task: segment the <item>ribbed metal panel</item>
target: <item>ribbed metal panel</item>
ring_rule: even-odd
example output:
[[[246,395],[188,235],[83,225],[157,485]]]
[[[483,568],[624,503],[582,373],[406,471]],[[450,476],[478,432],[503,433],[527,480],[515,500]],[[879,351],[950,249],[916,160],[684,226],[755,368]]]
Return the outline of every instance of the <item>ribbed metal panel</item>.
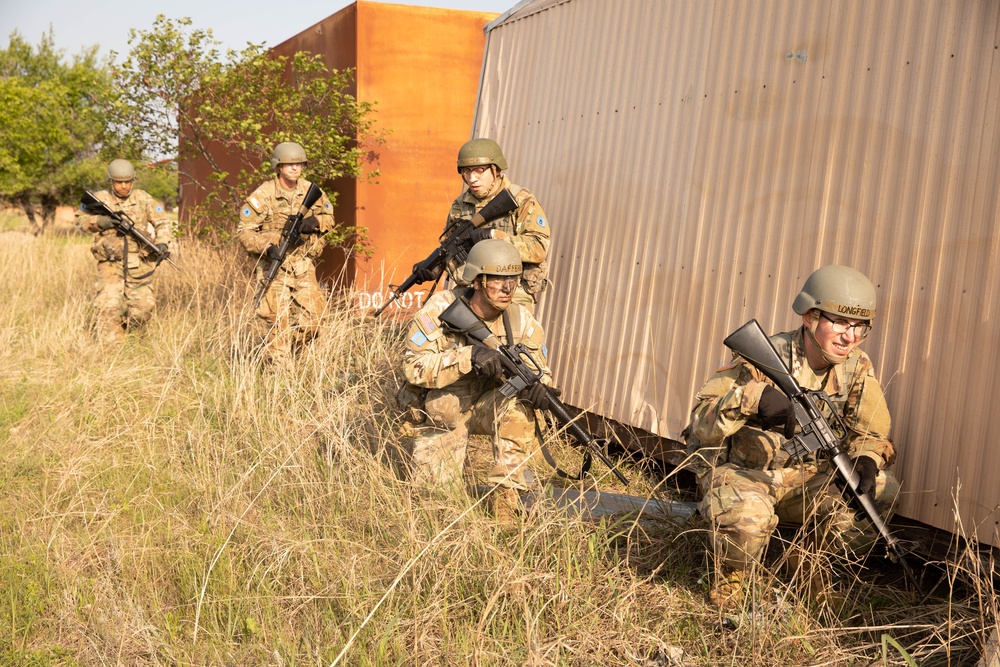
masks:
[[[820,264],[841,263],[857,267],[877,283],[880,302],[876,328],[866,345],[887,388],[905,493],[902,514],[952,530],[955,488],[966,529],[977,528],[980,539],[997,544],[1000,453],[993,440],[1000,427],[1000,389],[993,357],[1000,349],[998,276],[1000,144],[1000,3],[990,0],[802,1],[541,0],[522,3],[490,25],[474,134],[497,138],[507,154],[512,180],[535,191],[553,223],[552,285],[539,310],[552,344],[555,376],[573,404],[668,437],[679,437],[699,385],[729,356],[720,341],[750,317],[772,332],[797,326],[789,305],[805,277]]]

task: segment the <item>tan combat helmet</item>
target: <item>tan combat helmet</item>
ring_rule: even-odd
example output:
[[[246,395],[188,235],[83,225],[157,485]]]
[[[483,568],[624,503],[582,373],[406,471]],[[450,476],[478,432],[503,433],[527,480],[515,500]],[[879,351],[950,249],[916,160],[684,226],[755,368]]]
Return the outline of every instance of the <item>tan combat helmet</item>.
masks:
[[[108,180],[122,182],[135,180],[136,174],[134,167],[128,160],[122,159],[114,159],[107,165]]]
[[[457,168],[460,174],[463,167],[468,167],[494,164],[501,171],[506,170],[508,165],[499,145],[493,139],[479,138],[467,142],[460,148],[457,161]]]
[[[477,243],[470,251],[463,272],[463,280],[468,283],[472,283],[478,275],[505,276],[519,276],[522,272],[522,265],[520,255],[517,249],[508,241],[499,239],[486,239]]]
[[[309,163],[303,147],[299,144],[294,142],[284,142],[279,144],[274,148],[270,160],[272,171],[282,164]]]
[[[838,265],[828,265],[815,270],[806,280],[800,292],[795,298],[792,306],[795,313],[803,315],[812,309],[816,309],[851,319],[872,320],[876,312],[876,291],[874,285],[865,275],[850,267]]]

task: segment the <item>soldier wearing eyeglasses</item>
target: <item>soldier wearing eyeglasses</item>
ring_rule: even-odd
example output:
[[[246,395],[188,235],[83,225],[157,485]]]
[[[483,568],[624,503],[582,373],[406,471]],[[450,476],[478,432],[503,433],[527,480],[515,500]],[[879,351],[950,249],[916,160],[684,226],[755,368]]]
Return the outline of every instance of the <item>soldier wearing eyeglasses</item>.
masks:
[[[474,231],[470,240],[470,247],[479,241],[492,238],[509,241],[518,251],[524,269],[514,294],[514,302],[525,307],[533,313],[539,297],[546,287],[548,272],[547,256],[550,245],[550,229],[548,219],[537,199],[528,189],[511,182],[504,172],[509,167],[500,147],[495,141],[487,138],[477,138],[465,143],[458,152],[457,169],[462,178],[465,189],[451,206],[446,223],[446,229],[454,223],[469,220],[504,189],[508,189],[518,205],[515,211],[491,221],[484,227]],[[447,264],[448,275],[458,285],[470,284],[463,278],[464,266],[460,260],[453,258]],[[430,280],[434,276],[428,275],[423,280]]]
[[[865,519],[857,519],[837,488],[830,484],[836,473],[825,459],[791,460],[781,445],[795,433],[794,408],[787,397],[750,364],[738,357],[715,372],[699,392],[684,435],[701,494],[700,513],[711,523],[710,538],[716,564],[709,600],[719,606],[730,606],[744,597],[749,569],[762,558],[778,523],[805,524],[810,545],[848,557],[858,557],[875,542],[877,534]],[[900,487],[889,468],[895,456],[890,436],[890,414],[870,357],[858,347],[870,332],[876,312],[876,289],[867,277],[853,268],[830,264],[811,273],[791,306],[802,322],[797,329],[772,336],[771,341],[803,389],[824,391],[848,428],[844,445],[855,463],[863,491],[871,492],[884,516],[891,507]],[[814,599],[831,599],[825,572],[813,567],[801,577]],[[793,555],[786,560],[794,565],[811,562]]]

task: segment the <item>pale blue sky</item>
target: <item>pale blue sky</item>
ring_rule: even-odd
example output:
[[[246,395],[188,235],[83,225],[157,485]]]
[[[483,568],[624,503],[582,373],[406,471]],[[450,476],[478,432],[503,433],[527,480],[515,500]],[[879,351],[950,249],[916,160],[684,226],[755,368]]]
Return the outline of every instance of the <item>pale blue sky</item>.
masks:
[[[16,29],[30,44],[37,44],[51,24],[54,31],[55,45],[71,57],[90,45],[99,45],[104,56],[113,50],[125,55],[128,50],[128,34],[130,27],[148,31],[158,13],[173,18],[190,17],[195,28],[211,29],[224,48],[242,49],[249,42],[276,45],[350,4],[354,0],[303,0],[287,3],[275,0],[173,0],[168,2],[143,0],[0,0],[0,48],[6,48],[10,34]],[[516,5],[518,0],[394,0],[394,4],[404,4],[502,13]]]

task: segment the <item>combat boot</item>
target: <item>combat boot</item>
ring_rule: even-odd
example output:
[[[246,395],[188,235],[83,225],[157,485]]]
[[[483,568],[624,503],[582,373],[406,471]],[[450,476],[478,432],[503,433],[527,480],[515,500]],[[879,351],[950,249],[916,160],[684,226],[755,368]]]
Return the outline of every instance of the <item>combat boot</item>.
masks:
[[[715,580],[708,594],[709,603],[720,609],[730,609],[740,605],[743,601],[745,596],[746,574],[743,570],[724,570]]]
[[[520,511],[520,500],[519,493],[515,489],[507,487],[497,487],[492,494],[492,509],[495,520],[499,523],[506,524],[512,524],[516,522]]]

